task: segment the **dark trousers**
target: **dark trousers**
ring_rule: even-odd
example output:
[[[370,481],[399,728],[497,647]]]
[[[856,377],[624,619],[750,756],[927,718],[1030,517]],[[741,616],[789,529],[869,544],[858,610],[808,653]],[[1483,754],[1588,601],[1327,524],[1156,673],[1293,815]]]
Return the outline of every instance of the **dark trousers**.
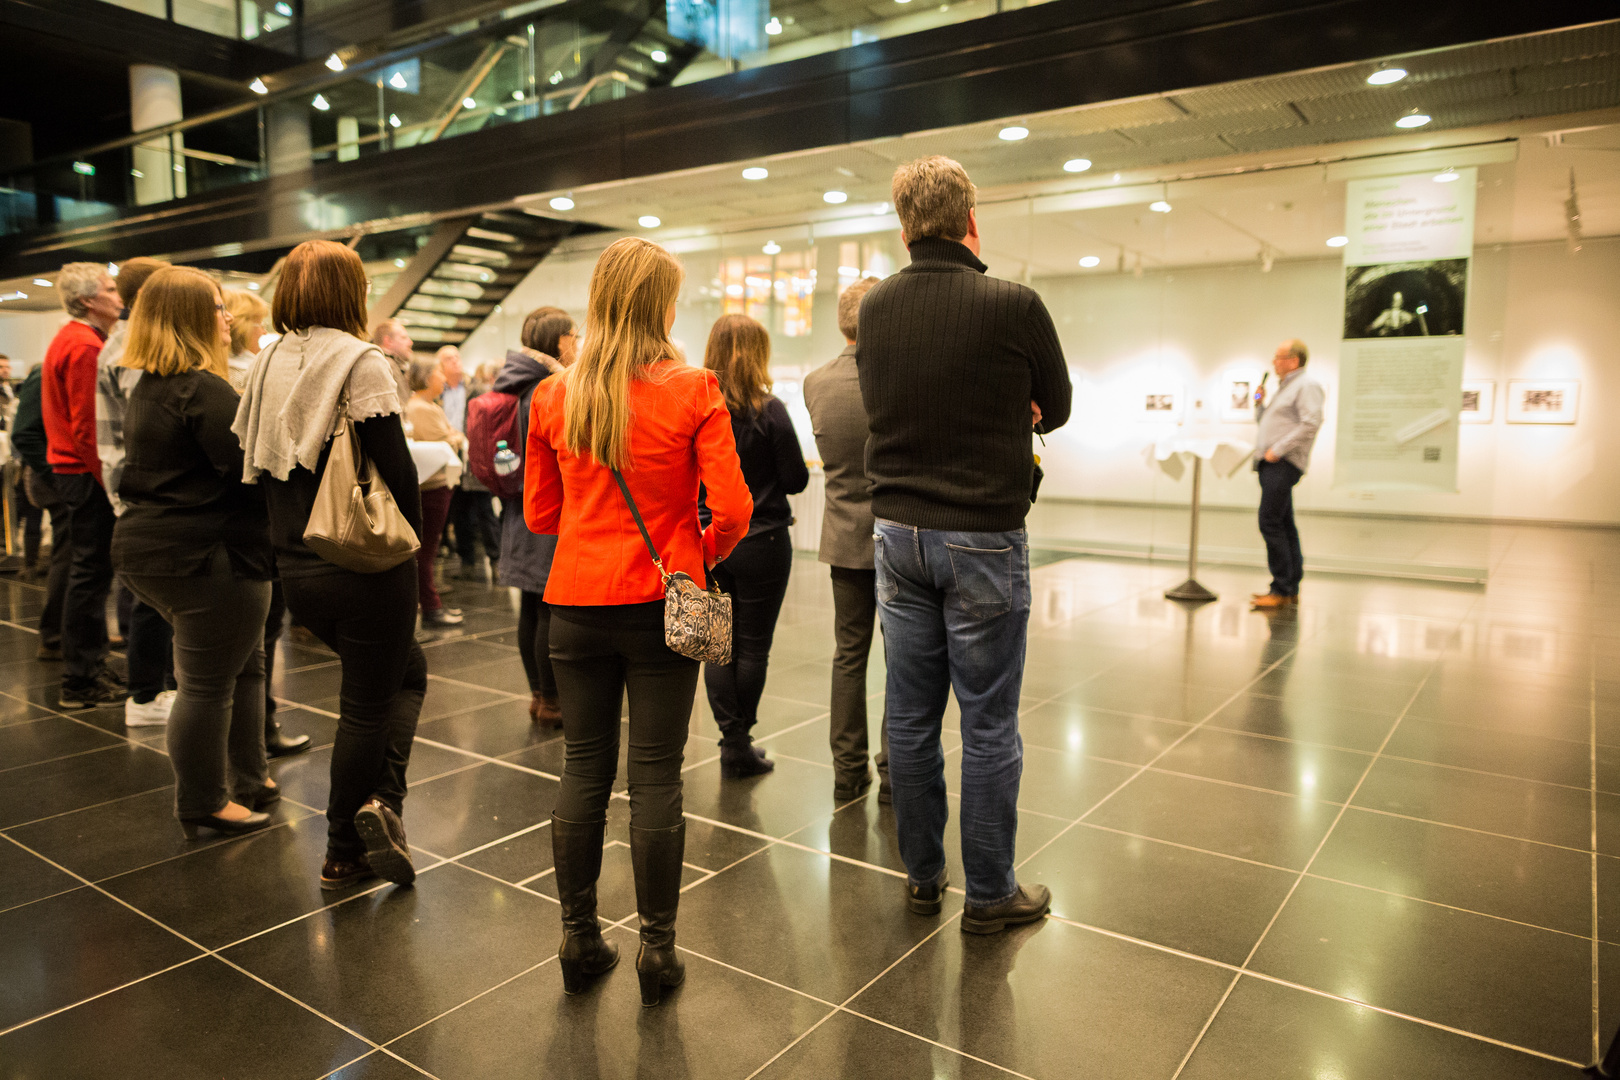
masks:
[[[60,648],[64,599],[71,558],[70,524],[68,507],[57,492],[54,482],[54,474],[36,472],[30,468],[25,475],[30,500],[49,514],[52,534],[52,552],[46,583],[46,596],[39,627],[42,648]]]
[[[287,610],[284,591],[279,578],[272,579],[269,609],[267,613],[264,635],[265,671],[265,716],[271,716],[277,710],[272,685],[277,645],[280,639]]]
[[[297,620],[339,656],[341,663],[340,712],[331,765],[331,787],[328,806],[328,856],[352,859],[366,850],[352,822],[362,803],[375,796],[399,813],[406,793],[406,770],[426,687],[426,661],[414,635],[417,603],[415,567],[410,559],[391,570],[375,574],[340,572],[282,578],[287,605]]]
[[[557,683],[550,653],[550,630],[552,619],[551,609],[540,593],[521,591],[518,627],[518,645],[528,684],[532,692],[554,701],[557,697]]]
[[[64,595],[61,644],[64,664],[63,685],[76,690],[91,682],[104,665],[108,647],[106,605],[113,578],[111,544],[115,518],[111,504],[97,480],[92,475],[56,473],[53,484],[67,505],[71,558]]]
[[[1272,575],[1270,593],[1283,596],[1297,596],[1303,572],[1303,558],[1293,512],[1292,491],[1303,475],[1302,471],[1288,461],[1267,462],[1263,460],[1257,465],[1261,494],[1258,516],[1259,529],[1266,544],[1269,568]]]
[[[746,744],[757,719],[758,705],[764,689],[775,627],[791,573],[793,554],[787,526],[746,537],[712,572],[719,585],[732,598],[733,622],[732,663],[725,665],[706,664],[703,672],[709,702],[724,742]]]
[[[835,646],[831,693],[830,741],[838,787],[857,787],[868,779],[869,745],[866,678],[877,613],[874,570],[831,566],[835,619]],[[876,762],[882,784],[888,783],[888,741],[886,710]]]
[[[476,559],[478,542],[482,543],[485,554],[492,560],[498,560],[500,549],[500,532],[493,506],[493,495],[487,491],[475,491],[457,487],[451,500],[449,519],[457,552],[463,564],[470,564]]]
[[[22,529],[22,545],[25,571],[32,571],[37,564],[42,540],[43,509],[32,501],[27,493],[24,473],[19,473],[13,492],[13,503],[17,517]]]
[[[682,823],[681,769],[698,676],[699,662],[678,655],[665,644],[661,602],[644,612],[635,607],[592,614],[591,623],[581,623],[553,610],[550,644],[564,724],[565,764],[554,813],[564,820],[586,823],[603,821],[617,770],[621,726],[620,704],[627,690],[629,701],[628,779],[632,826],[642,829],[670,829]]]
[[[126,637],[127,683],[133,700],[139,705],[149,702],[166,689],[173,677],[173,629],[160,612],[136,595],[131,609],[129,629]]]
[[[423,533],[420,546],[415,556],[421,605],[423,612],[436,611],[442,607],[442,602],[434,583],[434,565],[439,549],[452,497],[452,488],[421,489]]]

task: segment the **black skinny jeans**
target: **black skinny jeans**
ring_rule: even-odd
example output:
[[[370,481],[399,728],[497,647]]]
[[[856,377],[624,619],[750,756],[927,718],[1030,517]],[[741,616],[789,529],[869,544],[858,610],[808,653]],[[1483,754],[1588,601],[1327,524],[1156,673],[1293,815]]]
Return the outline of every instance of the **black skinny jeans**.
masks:
[[[621,731],[620,704],[627,689],[629,700],[629,749],[627,766],[632,826],[642,829],[669,829],[682,823],[682,763],[700,664],[674,652],[664,642],[662,602],[651,604],[589,609],[553,607],[550,646],[563,716],[566,756],[555,815],[570,822],[592,823],[604,820],[617,768]]]
[[[520,591],[520,606],[518,626],[518,645],[528,684],[532,692],[554,701],[557,697],[557,684],[550,653],[550,629],[552,621],[551,609],[540,593]]]
[[[328,806],[328,856],[347,860],[364,853],[365,847],[354,826],[354,816],[365,801],[375,796],[400,813],[406,792],[406,770],[426,687],[426,661],[415,636],[417,598],[415,560],[407,560],[390,570],[372,575],[342,571],[312,575],[286,575],[281,579],[287,605],[297,620],[337,654],[341,661],[340,713],[331,766],[331,787]]]
[[[724,742],[746,744],[757,719],[758,706],[765,686],[775,627],[791,575],[793,555],[789,529],[785,526],[746,537],[712,572],[721,587],[733,600],[733,651],[730,665],[705,664],[705,684],[710,705]]]
[[[92,475],[55,473],[52,483],[67,506],[71,554],[64,595],[61,638],[64,666],[62,687],[77,690],[89,685],[104,666],[108,648],[106,605],[113,579],[111,547],[115,517],[111,504],[98,481]]]

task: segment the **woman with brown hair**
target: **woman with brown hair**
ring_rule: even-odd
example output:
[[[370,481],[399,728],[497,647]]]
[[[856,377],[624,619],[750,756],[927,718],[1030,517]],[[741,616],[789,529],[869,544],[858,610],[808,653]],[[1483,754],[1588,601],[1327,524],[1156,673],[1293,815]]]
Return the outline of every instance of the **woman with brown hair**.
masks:
[[[332,755],[327,854],[321,871],[322,889],[339,889],[375,875],[403,885],[415,877],[401,818],[409,757],[426,686],[426,663],[416,639],[417,583],[413,559],[379,573],[355,573],[324,560],[303,541],[334,436],[347,418],[367,459],[419,537],[422,529],[417,473],[405,440],[395,366],[364,338],[368,284],[360,258],[346,246],[328,241],[307,241],[288,254],[272,301],[272,325],[282,335],[254,363],[234,427],[245,451],[244,480],[264,486],[276,559],[288,605],[297,620],[337,654],[342,664],[338,729]]]
[[[637,237],[611,244],[597,262],[589,286],[588,333],[576,363],[557,378],[545,380],[534,394],[526,446],[524,510],[531,531],[559,536],[544,595],[552,611],[550,645],[565,731],[566,760],[551,824],[555,869],[564,933],[559,955],[565,992],[574,993],[618,962],[617,948],[603,940],[596,916],[596,880],[600,873],[608,800],[617,773],[621,697],[629,691],[630,847],[641,927],[637,969],[643,1005],[653,1005],[685,976],[673,944],[684,848],[680,771],[698,675],[698,663],[670,650],[664,636],[664,583],[631,514],[632,497],[665,568],[705,583],[706,569],[727,555],[746,529],[752,505],[737,462],[729,416],[714,375],[679,363],[669,332],[683,275],[679,263],[663,248]],[[700,528],[697,513],[699,482],[706,486],[712,522]]]
[[[775,766],[750,738],[766,679],[775,626],[787,589],[793,556],[789,527],[794,519],[786,496],[804,491],[809,473],[793,425],[783,403],[773,395],[769,370],[770,340],[764,325],[743,314],[723,315],[712,327],[705,354],[705,368],[715,372],[731,415],[732,429],[743,473],[754,502],[747,535],[714,573],[722,589],[731,595],[733,604],[733,647],[731,664],[705,664],[705,684],[710,707],[721,733],[721,776],[734,779],[770,772]]]
[[[167,748],[177,780],[176,811],[188,837],[196,838],[199,825],[227,835],[263,828],[271,819],[260,810],[280,799],[279,789],[268,778],[263,740],[263,628],[274,564],[262,494],[241,482],[242,448],[230,429],[239,399],[225,378],[231,320],[218,287],[206,274],[193,268],[165,267],[145,281],[134,304],[122,366],[142,372],[129,394],[123,429],[125,458],[117,493],[126,507],[113,532],[112,561],[129,590],[173,626],[174,671],[179,688],[168,718]]]
[[[422,525],[416,558],[422,626],[427,629],[460,625],[465,619],[458,610],[445,608],[434,582],[434,566],[450,510],[454,491],[445,466],[421,482]],[[404,416],[413,440],[419,442],[443,442],[458,450],[465,445],[465,436],[454,429],[438,400],[446,385],[440,361],[436,359],[411,359],[406,370],[412,395],[405,407]]]
[[[260,349],[259,340],[264,334],[264,322],[270,315],[269,305],[259,296],[250,292],[232,289],[223,291],[225,305],[232,318],[230,349],[228,360],[228,379],[239,394],[245,386],[249,371]]]

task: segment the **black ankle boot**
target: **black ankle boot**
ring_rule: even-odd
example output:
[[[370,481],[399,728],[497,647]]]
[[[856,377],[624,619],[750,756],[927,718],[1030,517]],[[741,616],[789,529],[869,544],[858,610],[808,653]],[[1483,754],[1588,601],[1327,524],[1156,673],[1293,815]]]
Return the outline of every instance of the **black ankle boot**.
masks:
[[[273,713],[267,711],[265,719],[265,737],[267,754],[271,757],[279,757],[299,753],[309,749],[311,741],[308,735],[288,736],[283,732]]]
[[[612,969],[620,959],[617,946],[604,940],[597,918],[596,884],[600,873],[606,822],[586,823],[571,822],[553,815],[551,822],[556,883],[562,910],[563,937],[558,954],[566,994],[573,995],[585,989],[591,979]]]
[[[763,750],[753,744],[751,737],[744,736],[737,740],[725,739],[721,741],[721,769],[723,779],[737,779],[760,775],[774,770],[775,763],[766,756]]]
[[[685,826],[684,822],[670,829],[650,830],[630,827],[631,851],[641,929],[641,942],[637,965],[643,1007],[658,1005],[664,989],[679,986],[684,979],[684,966],[674,947],[674,928],[681,884]]]

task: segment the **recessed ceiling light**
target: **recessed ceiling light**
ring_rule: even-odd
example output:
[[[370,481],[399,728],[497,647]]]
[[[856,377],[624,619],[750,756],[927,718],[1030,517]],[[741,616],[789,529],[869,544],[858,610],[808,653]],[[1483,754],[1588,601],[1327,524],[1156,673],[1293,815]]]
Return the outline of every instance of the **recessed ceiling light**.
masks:
[[[261,287],[259,282],[251,281],[246,284],[246,288],[253,291],[258,291]]]
[[[846,202],[848,198],[847,193],[839,190],[831,190],[824,193],[823,198],[824,202],[831,204],[842,204]]]
[[[1405,69],[1397,67],[1379,69],[1369,75],[1366,80],[1368,84],[1381,86],[1395,83],[1405,78],[1408,73]]]
[[[768,177],[769,173],[767,169],[762,167],[750,167],[742,170],[742,177],[747,180],[762,180]]]
[[[906,4],[912,1],[910,0],[894,0],[898,4]]]
[[[1413,112],[1400,118],[1395,122],[1395,126],[1405,129],[1417,128],[1430,123],[1432,118],[1427,114],[1420,112]]]
[[[408,86],[408,82],[403,72],[396,70],[388,81],[389,85],[399,90],[405,90]]]
[[[403,258],[396,258],[394,261],[394,267],[402,269],[405,267],[406,263]]]
[[[1098,266],[1101,260],[1096,256],[1084,256],[1079,261],[1079,265],[1084,268],[1092,268]]]
[[[1068,160],[1064,163],[1063,168],[1065,172],[1074,173],[1079,173],[1089,170],[1092,166],[1092,160],[1085,158],[1077,158]]]
[[[263,95],[269,92],[268,88],[261,78],[256,77],[249,85],[249,89],[256,94]]]
[[[570,198],[565,196],[552,197],[549,202],[550,208],[561,211],[568,211],[573,209],[575,205],[574,201]]]
[[[311,103],[314,108],[320,111],[326,111],[330,109],[330,103],[321,94],[317,93]]]
[[[1001,129],[998,133],[998,137],[1004,141],[1018,141],[1026,138],[1029,134],[1029,128],[1018,125],[1012,125]]]
[[[638,220],[638,224],[643,228],[651,229],[660,227],[662,223],[660,218],[654,215],[642,215]]]
[[[668,59],[668,55],[663,49],[654,49],[650,54],[652,60],[657,63],[665,63]]]
[[[762,248],[763,253],[770,255],[778,254],[781,250],[781,246],[774,241],[769,241]]]
[[[334,52],[328,56],[325,62],[325,66],[329,69],[335,72],[340,72],[344,70],[346,66],[343,60]]]
[[[401,122],[397,115],[398,114],[390,114],[388,120],[390,126],[396,129],[401,126]]]
[[[470,96],[465,98],[462,103],[464,109],[472,110],[478,106],[475,98]]]
[[[889,204],[885,202],[877,205],[874,209],[874,214],[879,216],[884,215],[890,212],[891,208]]]
[[[775,36],[783,33],[783,26],[779,18],[773,16],[767,23],[765,27],[765,33],[771,36]]]
[[[1348,244],[1348,237],[1341,235],[1328,238],[1326,242],[1327,246],[1335,248],[1343,247]]]
[[[1161,213],[1168,213],[1173,209],[1169,201],[1159,200],[1152,203],[1149,208],[1151,211]]]
[[[0,302],[21,299],[28,299],[28,294],[18,291],[12,291],[14,292],[0,293]]]
[[[525,99],[525,95],[524,91],[520,89],[521,90],[514,90],[512,94],[512,100],[521,102]]]
[[[1460,175],[1454,168],[1449,168],[1437,174],[1432,178],[1435,183],[1447,183],[1454,182],[1460,179]]]
[[[117,277],[119,273],[119,267],[116,263],[109,262],[107,265],[107,269],[110,276]]]
[[[284,17],[292,18],[293,12],[291,5],[283,1],[274,4],[274,10]]]

